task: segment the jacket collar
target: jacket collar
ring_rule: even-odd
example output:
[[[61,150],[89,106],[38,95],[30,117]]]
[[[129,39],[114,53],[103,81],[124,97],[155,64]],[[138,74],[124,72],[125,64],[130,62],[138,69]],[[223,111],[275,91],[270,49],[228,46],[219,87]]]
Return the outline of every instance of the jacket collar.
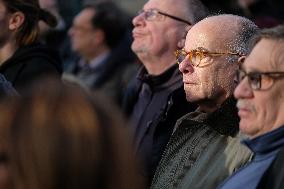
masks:
[[[247,146],[254,152],[260,154],[265,154],[276,151],[277,150],[281,147],[284,146],[284,125],[272,131],[257,137],[252,139],[247,139],[242,142]]]
[[[181,126],[185,126],[189,124],[195,124],[199,123],[202,124],[206,124],[219,133],[223,135],[231,136],[235,136],[238,133],[239,127],[238,128],[239,122],[239,118],[237,114],[236,101],[233,97],[230,97],[222,104],[220,108],[215,111],[210,113],[206,113],[202,112],[197,109],[196,111],[189,113],[183,117],[179,120],[178,121],[177,125],[181,124]]]
[[[180,83],[180,87],[181,86],[183,85],[182,80],[182,75],[178,68],[177,64],[175,64],[167,70],[161,74],[159,75],[151,75],[149,74],[144,66],[142,66],[138,72],[137,77],[137,79],[141,81],[143,83],[145,83],[149,85],[151,89],[153,89],[157,90],[167,88],[171,86],[176,83]]]

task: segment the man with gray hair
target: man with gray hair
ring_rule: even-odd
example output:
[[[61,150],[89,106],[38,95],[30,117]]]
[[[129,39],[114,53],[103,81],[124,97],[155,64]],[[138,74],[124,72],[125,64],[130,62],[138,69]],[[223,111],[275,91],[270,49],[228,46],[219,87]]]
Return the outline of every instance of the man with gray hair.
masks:
[[[240,144],[240,135],[238,131],[238,127],[239,119],[237,114],[236,101],[233,97],[233,92],[236,85],[234,78],[237,70],[244,57],[250,51],[248,41],[258,30],[257,26],[252,22],[245,18],[233,15],[219,15],[206,18],[199,22],[190,29],[186,37],[185,45],[184,49],[176,52],[177,60],[179,64],[179,68],[183,75],[183,80],[187,101],[196,103],[198,107],[196,111],[187,114],[177,121],[174,132],[171,137],[168,143],[154,177],[151,188],[154,189],[193,188],[206,189],[214,189],[227,177],[249,160],[251,156],[251,152]]]
[[[247,188],[251,189],[260,188],[280,188],[281,183],[283,187],[283,180],[281,181],[281,177],[283,178],[283,160],[275,171],[278,179],[273,178],[267,171],[276,157],[280,149],[284,147],[284,92],[283,88],[284,84],[284,57],[283,53],[284,47],[284,26],[278,26],[278,27],[261,31],[256,37],[254,41],[254,48],[244,62],[237,74],[237,79],[239,83],[233,94],[237,99],[238,114],[241,118],[239,126],[241,132],[246,134],[249,138],[242,143],[252,150],[254,154],[253,160],[245,167],[237,172],[224,182],[220,189],[232,189]]]
[[[125,98],[124,109],[129,116],[134,135],[134,143],[137,156],[141,159],[144,164],[144,168],[143,173],[150,183],[151,180],[162,153],[170,137],[177,119],[183,115],[194,110],[196,106],[186,101],[185,94],[183,88],[182,77],[175,62],[174,51],[183,47],[187,30],[194,24],[207,16],[207,10],[199,0],[149,0],[144,6],[137,16],[132,21],[134,26],[133,33],[134,40],[132,44],[132,49],[141,61],[143,65],[129,89]]]

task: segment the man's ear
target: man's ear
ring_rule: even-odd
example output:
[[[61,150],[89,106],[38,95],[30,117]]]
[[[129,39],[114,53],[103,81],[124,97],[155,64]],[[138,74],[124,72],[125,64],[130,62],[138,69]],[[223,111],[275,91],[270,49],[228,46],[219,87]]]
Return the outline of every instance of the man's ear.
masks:
[[[246,56],[242,56],[238,58],[238,62],[237,62],[239,67],[243,64],[246,58]]]
[[[184,33],[182,35],[182,39],[179,40],[177,45],[178,49],[180,49],[184,48],[185,44],[186,37],[188,32],[192,26],[191,24],[190,26],[186,26],[184,30]]]
[[[237,63],[238,69],[241,69],[242,65],[244,62],[246,58],[246,56],[242,56],[238,58]],[[234,82],[236,85],[237,87],[238,82],[237,77],[236,79],[236,75],[234,78]]]
[[[105,39],[106,41],[105,36],[105,32],[104,34],[103,30],[99,29],[96,29],[94,35],[95,35],[94,39],[98,45],[99,44],[105,43]]]
[[[13,31],[19,29],[23,23],[25,19],[25,15],[21,12],[14,12],[16,13],[12,13],[9,19],[9,29]]]

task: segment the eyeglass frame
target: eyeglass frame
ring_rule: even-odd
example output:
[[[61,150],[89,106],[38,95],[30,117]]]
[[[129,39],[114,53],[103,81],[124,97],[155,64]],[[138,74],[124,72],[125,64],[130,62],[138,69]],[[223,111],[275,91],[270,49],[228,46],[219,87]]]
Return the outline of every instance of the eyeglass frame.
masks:
[[[189,25],[191,25],[193,24],[188,21],[184,19],[174,16],[164,12],[160,11],[156,9],[143,10],[143,9],[139,11],[138,10],[138,15],[141,15],[142,13],[146,13],[145,16],[146,14],[145,18],[146,20],[151,21],[153,21],[148,19],[150,17],[146,15],[148,14],[147,13],[151,13],[149,12],[156,14],[156,15],[158,14],[168,17],[177,21],[179,21],[185,23]]]
[[[284,72],[250,72],[248,73],[242,69],[240,69],[236,71],[236,79],[238,83],[239,83],[245,79],[247,76],[248,78],[248,82],[252,90],[257,91],[267,90],[271,87],[272,87],[275,81],[275,80],[280,79],[282,78],[280,77],[284,77]],[[273,80],[270,86],[264,89],[260,88],[262,87],[262,82],[263,74]],[[252,77],[259,76],[254,79],[257,79],[257,83],[255,84],[253,84],[253,81]],[[244,73],[243,77],[240,80],[240,73]],[[277,75],[279,76],[274,76]]]
[[[174,54],[175,54],[176,58],[176,63],[178,64],[182,63],[187,56],[189,56],[189,60],[190,60],[192,66],[197,67],[202,67],[200,66],[201,60],[205,57],[209,55],[210,56],[214,56],[231,55],[236,55],[240,57],[245,56],[245,54],[243,54],[236,52],[212,52],[208,51],[205,49],[201,47],[196,48],[187,52],[184,48],[182,49],[176,50]],[[198,64],[196,65],[193,63],[192,58],[192,54],[197,52],[201,54],[202,55]],[[181,61],[179,61],[179,56],[182,52],[185,58]]]

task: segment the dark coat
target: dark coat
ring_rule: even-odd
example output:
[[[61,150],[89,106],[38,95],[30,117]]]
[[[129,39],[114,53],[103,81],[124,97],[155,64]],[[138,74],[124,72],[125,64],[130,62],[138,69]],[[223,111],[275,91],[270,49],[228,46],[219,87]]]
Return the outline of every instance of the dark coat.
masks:
[[[148,116],[146,122],[150,123],[146,125],[140,125],[144,128],[137,128],[136,129],[137,125],[132,125],[132,128],[136,134],[138,129],[140,130],[139,134],[135,136],[134,140],[135,142],[136,153],[141,157],[145,164],[144,175],[149,182],[150,183],[160,160],[165,147],[173,131],[176,120],[187,113],[195,110],[197,106],[191,103],[187,102],[184,91],[182,82],[181,77],[173,76],[179,73],[177,66],[176,66],[172,75],[171,79],[166,82],[173,83],[165,89],[156,94],[158,91],[152,90],[152,97],[151,104],[155,104],[152,99],[158,99],[161,100],[165,98],[167,99],[162,106],[157,108],[159,110],[156,112],[147,112]],[[139,95],[142,89],[143,81],[137,78],[132,81],[127,91],[124,99],[123,108],[126,114],[129,118],[133,112],[134,107],[138,101]],[[176,88],[175,90],[169,93],[170,88]],[[159,95],[157,98],[153,97],[156,95]]]
[[[0,67],[0,73],[4,75],[12,84],[16,89],[18,91],[21,93],[22,90],[29,86],[38,79],[48,75],[52,75],[60,79],[62,71],[62,67],[60,58],[58,54],[54,51],[48,48],[41,44],[38,43],[36,44],[29,45],[18,48],[16,52],[14,53],[12,57],[5,61]]]
[[[284,159],[284,148],[283,146],[277,155],[276,158],[272,164],[263,176],[257,188],[260,189],[283,189],[284,187],[284,163],[283,165]]]

